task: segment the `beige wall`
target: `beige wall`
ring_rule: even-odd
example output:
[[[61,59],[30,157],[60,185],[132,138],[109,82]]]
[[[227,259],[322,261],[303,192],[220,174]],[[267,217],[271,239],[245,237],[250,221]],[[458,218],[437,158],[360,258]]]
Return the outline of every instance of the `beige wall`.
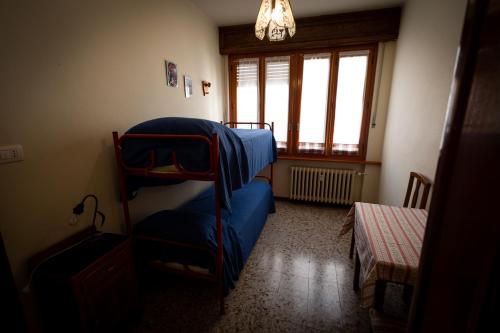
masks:
[[[388,42],[386,43],[380,43],[378,52],[376,76],[375,81],[375,93],[373,99],[371,119],[368,140],[366,159],[370,161],[381,161],[382,157],[382,150],[385,134],[386,121],[392,81],[395,53],[397,42]],[[381,166],[377,165],[367,165],[365,166],[360,197],[360,201],[378,203],[378,192]]]
[[[196,117],[220,120],[223,114],[223,79],[222,58],[218,52],[218,34],[216,25],[188,0],[136,1],[132,0],[52,1],[22,1],[9,0],[1,2],[0,15],[1,50],[0,55],[0,144],[20,144],[24,146],[25,162],[0,165],[0,222],[7,250],[18,286],[25,285],[28,275],[25,262],[29,256],[89,224],[88,215],[75,228],[68,225],[72,208],[86,193],[94,193],[100,198],[100,208],[107,216],[106,231],[119,231],[122,227],[122,213],[118,201],[111,132],[117,130],[122,133],[134,124],[157,117],[168,116]],[[132,203],[133,217],[138,218],[157,208],[166,208],[177,205],[200,190],[201,186],[188,183],[169,189],[147,191]],[[166,87],[164,59],[178,63],[179,88]],[[189,100],[184,98],[182,74],[192,75],[194,94]],[[209,80],[212,84],[209,96],[202,97],[201,80]]]
[[[409,0],[404,8],[397,48],[390,102],[383,151],[379,199],[381,203],[398,205],[402,204],[410,171],[415,170],[433,179],[435,172],[454,64],[465,11],[466,0]]]
[[[396,46],[396,42],[389,42],[385,43],[380,43],[377,61],[377,65],[374,96],[372,108],[372,120],[375,114],[375,126],[370,126],[368,140],[367,160],[376,161],[380,161],[384,136],[387,109],[389,98],[389,92],[391,88],[392,72]],[[355,187],[355,199],[367,202],[377,202],[379,175],[380,167],[375,165],[367,165],[366,167],[361,165],[324,162],[298,161],[292,161],[280,160],[276,166],[276,170],[274,190],[275,195],[281,197],[289,197],[290,181],[289,170],[290,166],[308,166],[330,168],[337,168],[354,169],[366,175],[358,177]]]

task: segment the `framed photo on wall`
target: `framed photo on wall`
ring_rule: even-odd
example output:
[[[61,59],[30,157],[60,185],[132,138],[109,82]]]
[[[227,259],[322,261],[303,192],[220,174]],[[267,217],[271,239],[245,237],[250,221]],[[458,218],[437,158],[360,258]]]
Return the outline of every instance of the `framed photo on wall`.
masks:
[[[174,63],[167,60],[165,61],[166,71],[167,81],[167,85],[171,87],[178,87],[177,67],[178,66]]]
[[[193,91],[192,86],[192,78],[188,75],[184,75],[184,83],[185,93],[185,97],[188,98],[192,95]]]

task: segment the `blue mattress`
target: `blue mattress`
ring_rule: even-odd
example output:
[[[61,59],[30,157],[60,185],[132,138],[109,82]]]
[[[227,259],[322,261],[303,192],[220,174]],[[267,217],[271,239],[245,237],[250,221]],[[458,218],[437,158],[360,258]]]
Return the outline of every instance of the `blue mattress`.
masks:
[[[232,288],[249,256],[261,232],[269,213],[275,213],[274,199],[270,185],[266,182],[258,181],[253,181],[244,187],[234,192],[231,200],[232,214],[226,209],[222,209],[223,225],[224,266],[225,288],[226,293]],[[147,235],[179,242],[207,246],[215,253],[217,248],[214,203],[215,198],[213,187],[211,187],[176,210],[165,210],[152,215],[134,226],[134,234],[139,235]],[[208,268],[211,272],[215,272],[215,266],[214,257],[193,249],[170,247],[163,245],[156,245],[149,242],[143,245],[140,252],[150,260],[157,259],[167,262],[175,262]]]
[[[173,117],[167,117],[147,121],[137,125],[128,130],[125,134],[179,134],[202,135],[209,138],[214,134],[218,134],[220,151],[219,168],[222,202],[223,207],[231,211],[231,192],[240,188],[250,181],[267,165],[277,160],[277,152],[276,143],[271,131],[265,130],[231,129],[221,124],[212,121],[200,119]],[[146,167],[149,163],[149,151],[154,150],[156,157],[156,166],[172,165],[171,154],[174,150],[181,165],[189,171],[204,171],[208,169],[209,163],[209,152],[207,143],[182,140],[170,141],[161,140],[127,139],[122,142],[122,153],[124,164],[133,167]],[[173,184],[173,181],[147,177],[128,176],[126,180],[129,200],[137,190],[144,186],[151,186]]]

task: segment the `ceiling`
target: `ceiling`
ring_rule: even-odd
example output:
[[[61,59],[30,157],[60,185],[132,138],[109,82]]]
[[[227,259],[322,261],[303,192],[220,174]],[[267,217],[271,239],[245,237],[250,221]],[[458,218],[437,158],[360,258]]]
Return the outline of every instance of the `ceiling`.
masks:
[[[377,9],[391,7],[404,4],[404,0],[289,0],[293,11],[294,17],[298,18],[323,15],[373,9]],[[216,22],[218,26],[254,23],[256,19],[260,5],[261,0],[192,0],[197,6]]]

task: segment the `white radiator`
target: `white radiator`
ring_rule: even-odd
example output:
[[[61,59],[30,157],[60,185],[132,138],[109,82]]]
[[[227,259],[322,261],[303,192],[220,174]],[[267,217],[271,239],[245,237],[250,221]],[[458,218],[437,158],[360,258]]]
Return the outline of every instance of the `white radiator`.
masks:
[[[353,197],[354,183],[356,177],[357,171],[345,169],[333,169],[306,167],[291,167],[290,178],[290,199],[329,203],[344,204],[352,204],[354,201]]]

